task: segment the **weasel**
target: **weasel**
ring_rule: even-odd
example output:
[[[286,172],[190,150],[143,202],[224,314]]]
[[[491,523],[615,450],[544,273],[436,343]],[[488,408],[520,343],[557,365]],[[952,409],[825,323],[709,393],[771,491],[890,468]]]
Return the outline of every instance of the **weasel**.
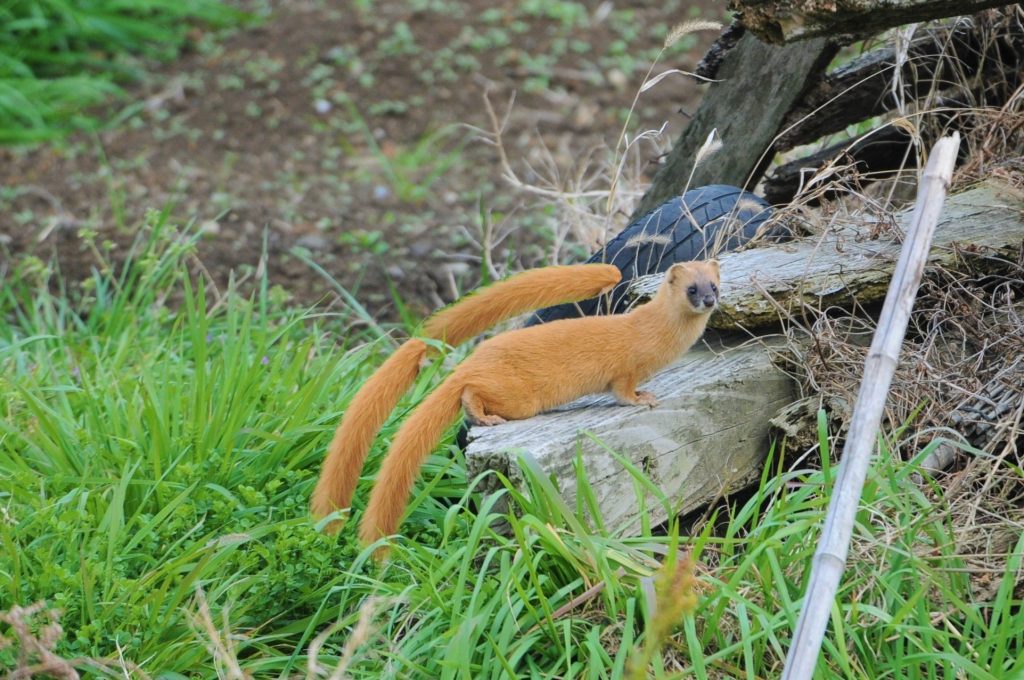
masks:
[[[702,336],[711,312],[717,307],[720,270],[717,260],[674,264],[666,273],[665,279],[652,301],[625,314],[567,319],[507,332],[485,341],[416,408],[399,430],[381,468],[360,527],[360,539],[367,544],[396,532],[412,486],[422,464],[462,408],[473,423],[495,425],[511,419],[524,419],[587,394],[610,390],[621,404],[655,407],[658,402],[652,393],[637,390],[638,385],[688,350]]]
[[[425,338],[445,341],[454,347],[502,321],[539,308],[591,298],[609,291],[620,281],[621,271],[608,263],[544,267],[526,271],[489,286],[461,299],[427,319],[420,334]],[[367,455],[377,433],[402,396],[412,386],[431,350],[423,340],[414,338],[407,341],[387,359],[355,395],[344,415],[329,446],[321,474],[311,500],[311,513],[317,517],[323,517],[338,509],[348,508]],[[331,534],[341,527],[341,520],[329,523],[326,529]]]

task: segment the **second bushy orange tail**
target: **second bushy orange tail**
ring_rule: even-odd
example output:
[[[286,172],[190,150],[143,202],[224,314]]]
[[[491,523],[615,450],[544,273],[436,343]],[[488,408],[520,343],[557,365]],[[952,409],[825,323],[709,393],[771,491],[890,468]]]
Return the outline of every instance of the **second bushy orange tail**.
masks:
[[[498,323],[538,308],[590,298],[610,290],[620,279],[620,271],[614,265],[589,264],[548,267],[526,271],[482,289],[457,301],[428,319],[424,325],[422,335],[427,338],[442,340],[454,347],[484,332]],[[359,390],[346,411],[330,445],[311,503],[311,511],[315,517],[323,517],[336,510],[349,507],[366,457],[376,435],[397,403],[413,384],[430,349],[423,341],[414,339],[406,342],[389,358]],[[327,532],[338,531],[341,521],[328,524]]]
[[[399,400],[416,378],[427,351],[427,345],[422,340],[410,339],[397,349],[358,391],[346,410],[330,444],[321,474],[312,496],[311,511],[315,517],[323,517],[338,509],[349,507],[367,454],[377,433]],[[333,533],[342,527],[339,520],[328,525],[327,531]]]
[[[360,539],[366,544],[396,532],[406,506],[408,496],[424,460],[431,452],[446,430],[455,420],[460,413],[462,385],[449,377],[417,407],[399,429],[378,474],[377,482],[371,493],[369,504],[360,525]]]

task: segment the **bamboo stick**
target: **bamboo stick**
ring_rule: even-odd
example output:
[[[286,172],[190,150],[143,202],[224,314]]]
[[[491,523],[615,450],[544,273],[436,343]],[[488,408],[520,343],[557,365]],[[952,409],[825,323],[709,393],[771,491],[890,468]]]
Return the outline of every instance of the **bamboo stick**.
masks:
[[[912,219],[865,364],[864,373],[834,486],[833,493],[817,550],[813,558],[810,578],[797,626],[782,675],[783,680],[810,680],[816,667],[822,641],[845,564],[858,506],[886,399],[897,364],[899,352],[935,230],[953,171],[960,141],[959,133],[954,132],[952,136],[940,139],[935,145],[922,177]]]

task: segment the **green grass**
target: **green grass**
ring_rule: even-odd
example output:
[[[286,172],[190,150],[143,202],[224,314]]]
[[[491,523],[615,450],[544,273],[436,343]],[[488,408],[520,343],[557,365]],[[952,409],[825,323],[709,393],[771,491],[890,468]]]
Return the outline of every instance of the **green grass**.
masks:
[[[355,542],[352,524],[336,538],[322,536],[307,516],[307,503],[326,443],[348,399],[391,344],[374,331],[354,336],[347,318],[288,308],[265,282],[251,299],[230,292],[216,302],[186,271],[194,237],[169,226],[166,213],[153,213],[124,266],[101,263],[83,296],[71,303],[43,262],[23,258],[0,282],[0,610],[41,600],[61,610],[65,636],[55,648],[63,657],[126,658],[153,676],[236,677],[231,664],[257,678],[309,674],[311,648],[321,668],[345,666],[350,677],[505,678],[776,677],[785,654],[827,499],[832,468],[787,470],[770,454],[758,492],[697,526],[696,535],[678,539],[643,528],[637,537],[604,525],[581,471],[578,503],[565,503],[544,474],[525,458],[526,488],[481,497],[457,452],[445,445],[427,463],[390,563],[379,568]],[[920,489],[908,477],[917,468],[881,456],[868,480],[856,539],[818,671],[821,678],[1013,678],[1024,674],[1024,609],[1013,589],[1021,571],[1021,541],[991,594],[976,601],[938,489]],[[658,566],[678,549],[692,552],[699,580],[694,607],[692,587],[666,588]],[[624,463],[623,479],[668,504],[642,473]],[[358,517],[382,448],[377,446],[356,498]],[[440,377],[434,369],[423,376],[396,419]],[[212,610],[208,621],[228,655],[215,654],[201,614],[204,601]],[[18,647],[0,647],[0,667],[14,665]],[[827,462],[829,437],[822,420],[821,445]]]
[[[31,143],[60,136],[73,129],[96,126],[97,121],[85,113],[87,109],[121,93],[116,83],[137,77],[143,70],[137,58],[172,59],[184,43],[188,29],[197,23],[214,26],[221,26],[241,21],[244,15],[215,0],[150,0],[128,3],[111,0],[78,0],[74,2],[55,0],[13,0],[0,4],[0,144]]]

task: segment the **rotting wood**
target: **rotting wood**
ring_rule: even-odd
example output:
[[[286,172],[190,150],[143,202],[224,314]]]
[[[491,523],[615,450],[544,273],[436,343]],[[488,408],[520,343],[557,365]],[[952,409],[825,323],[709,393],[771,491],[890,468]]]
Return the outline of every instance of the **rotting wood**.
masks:
[[[887,112],[897,107],[892,87],[897,63],[900,63],[901,95],[910,101],[935,91],[936,78],[946,83],[945,89],[959,89],[961,83],[973,83],[976,88],[985,89],[1005,84],[1005,93],[1001,97],[989,92],[982,97],[979,91],[973,99],[997,105],[1013,92],[1020,79],[1020,67],[1024,57],[1024,25],[1007,14],[994,16],[965,18],[951,25],[919,30],[911,40],[904,57],[899,59],[895,46],[890,45],[867,53],[825,75],[818,84],[812,86],[785,118],[774,150],[783,151],[843,130],[850,125]]]
[[[721,255],[722,275],[720,310],[713,315],[709,325],[721,329],[754,329],[778,324],[779,306],[788,311],[796,311],[802,306],[826,307],[834,305],[847,306],[854,300],[863,304],[882,299],[887,289],[900,249],[899,240],[909,224],[911,213],[907,211],[898,215],[896,233],[879,225],[882,236],[873,240],[848,229],[828,233],[820,237]],[[958,244],[995,255],[1017,251],[1024,240],[1024,197],[995,179],[949,198],[936,232],[928,264],[952,267],[956,258],[953,246]],[[640,299],[648,298],[657,289],[662,277],[657,275],[637,279],[629,293]]]
[[[472,427],[465,456],[471,478],[489,469],[503,473],[515,486],[523,487],[523,476],[516,458],[524,452],[533,457],[545,474],[552,475],[570,506],[574,503],[576,488],[575,462],[578,452],[606,527],[631,531],[639,525],[639,504],[629,474],[611,452],[620,454],[641,470],[670,498],[671,508],[665,508],[649,495],[645,502],[651,523],[663,522],[672,513],[685,513],[756,480],[761,472],[761,462],[769,448],[769,417],[796,397],[796,383],[772,364],[773,344],[766,343],[731,344],[710,350],[700,345],[643,385],[661,402],[655,409],[617,405],[610,395],[591,395],[539,416],[492,427]]]
[[[868,0],[803,0],[797,3],[790,0],[730,0],[728,8],[741,15],[742,23],[754,34],[769,43],[782,44],[841,34],[860,36],[870,35],[900,25],[974,13],[1010,4],[1002,0],[887,0],[883,2]]]
[[[766,152],[775,137],[782,121],[811,81],[817,78],[836,51],[824,38],[795,46],[779,47],[764,44],[748,33],[741,38],[735,48],[729,51],[718,73],[719,82],[711,83],[698,111],[679,137],[630,220],[635,220],[670,198],[683,192],[685,188],[720,183],[745,186],[752,177],[755,181],[772,157]],[[697,154],[714,129],[724,147],[695,166]]]

